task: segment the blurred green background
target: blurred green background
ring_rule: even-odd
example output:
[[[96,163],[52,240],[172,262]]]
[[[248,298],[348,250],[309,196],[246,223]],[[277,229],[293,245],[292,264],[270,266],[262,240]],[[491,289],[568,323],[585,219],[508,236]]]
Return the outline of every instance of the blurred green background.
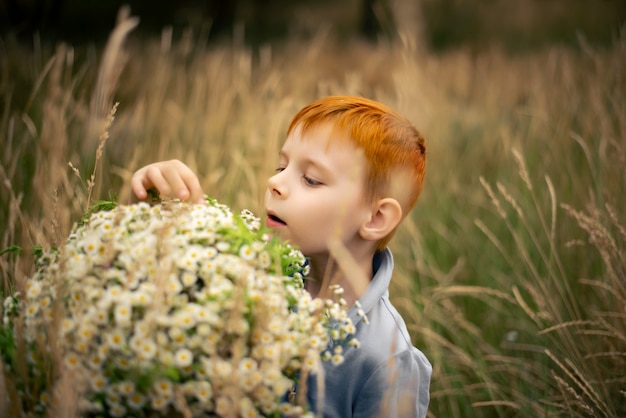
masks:
[[[47,39],[61,39],[75,44],[83,41],[104,42],[114,24],[116,15],[122,4],[130,5],[133,15],[140,17],[141,23],[134,36],[157,34],[166,26],[182,30],[191,27],[204,28],[209,38],[216,39],[232,35],[234,26],[243,25],[247,42],[255,44],[297,36],[311,36],[320,26],[330,25],[343,36],[364,36],[370,39],[391,36],[398,22],[398,12],[411,3],[419,20],[412,23],[418,26],[423,41],[430,49],[439,50],[467,46],[478,49],[499,45],[510,51],[518,51],[556,43],[577,46],[581,37],[591,44],[607,44],[614,40],[626,21],[626,2],[622,0],[361,0],[186,0],[179,1],[117,0],[90,2],[82,0],[3,0],[0,4],[0,26],[4,34],[11,33],[27,39],[37,32]]]

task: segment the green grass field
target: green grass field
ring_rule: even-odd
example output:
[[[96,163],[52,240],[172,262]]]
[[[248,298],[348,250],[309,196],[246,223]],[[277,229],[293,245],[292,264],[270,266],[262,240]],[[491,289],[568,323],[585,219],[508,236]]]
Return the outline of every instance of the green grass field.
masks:
[[[107,50],[86,46],[50,45],[42,41],[27,49],[8,38],[0,41],[0,250],[16,245],[26,250],[20,257],[6,251],[0,258],[3,292],[18,288],[33,270],[29,247],[58,245],[93,201],[116,195],[122,203],[129,199],[128,181],[135,168],[157,160],[179,158],[196,170],[206,191],[232,207],[260,213],[266,176],[273,171],[278,151],[292,116],[311,100],[329,94],[359,94],[388,104],[412,120],[428,141],[427,183],[415,209],[391,245],[398,265],[391,297],[406,318],[416,346],[426,353],[434,366],[429,417],[625,417],[626,413],[626,39],[623,34],[603,47],[582,43],[576,48],[549,46],[511,55],[496,49],[452,49],[438,53],[397,43],[373,45],[352,41],[337,42],[323,31],[309,41],[291,41],[255,49],[239,44],[206,44],[197,33],[151,40],[126,38],[131,26],[118,25]],[[110,128],[105,124],[115,102],[119,104]]]

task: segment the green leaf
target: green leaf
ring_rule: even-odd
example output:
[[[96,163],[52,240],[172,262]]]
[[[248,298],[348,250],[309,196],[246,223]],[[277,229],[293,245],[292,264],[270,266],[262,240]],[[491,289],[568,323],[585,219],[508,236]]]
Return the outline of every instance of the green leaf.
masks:
[[[36,259],[38,259],[43,255],[44,251],[42,246],[41,245],[37,245],[33,247],[33,255],[34,255]]]
[[[22,252],[22,248],[16,245],[13,245],[0,251],[0,255],[4,255],[6,253],[11,253],[15,254],[19,256]]]
[[[165,369],[164,373],[164,377],[165,377],[174,382],[180,382],[180,371],[174,367],[169,367]]]
[[[110,211],[114,209],[118,204],[115,197],[109,196],[111,200],[99,200],[94,203],[87,211],[83,216],[80,223],[81,226],[87,223],[90,217],[95,213],[102,211]]]
[[[15,353],[15,341],[13,333],[10,328],[0,327],[0,350],[4,362],[10,365],[12,364]]]
[[[136,377],[135,382],[136,387],[141,391],[145,391],[149,389],[151,386],[153,381],[153,377],[149,374],[140,374],[140,375]]]

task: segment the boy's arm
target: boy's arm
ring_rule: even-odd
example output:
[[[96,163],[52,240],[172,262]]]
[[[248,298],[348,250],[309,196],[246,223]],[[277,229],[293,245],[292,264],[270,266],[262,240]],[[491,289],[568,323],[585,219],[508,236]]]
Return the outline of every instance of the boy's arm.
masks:
[[[131,178],[130,182],[132,193],[131,197],[133,201],[144,200],[148,197],[148,189],[155,189],[163,196],[178,198],[184,201],[196,202],[200,203],[204,202],[204,195],[197,176],[188,166],[177,159],[149,164],[136,171]]]

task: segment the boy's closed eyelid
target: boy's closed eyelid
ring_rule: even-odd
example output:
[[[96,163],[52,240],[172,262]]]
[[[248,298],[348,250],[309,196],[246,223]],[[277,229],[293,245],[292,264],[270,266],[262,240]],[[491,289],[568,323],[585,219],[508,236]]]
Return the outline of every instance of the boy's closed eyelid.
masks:
[[[324,183],[306,175],[303,175],[303,179],[307,185],[312,186],[320,186],[324,185]]]

